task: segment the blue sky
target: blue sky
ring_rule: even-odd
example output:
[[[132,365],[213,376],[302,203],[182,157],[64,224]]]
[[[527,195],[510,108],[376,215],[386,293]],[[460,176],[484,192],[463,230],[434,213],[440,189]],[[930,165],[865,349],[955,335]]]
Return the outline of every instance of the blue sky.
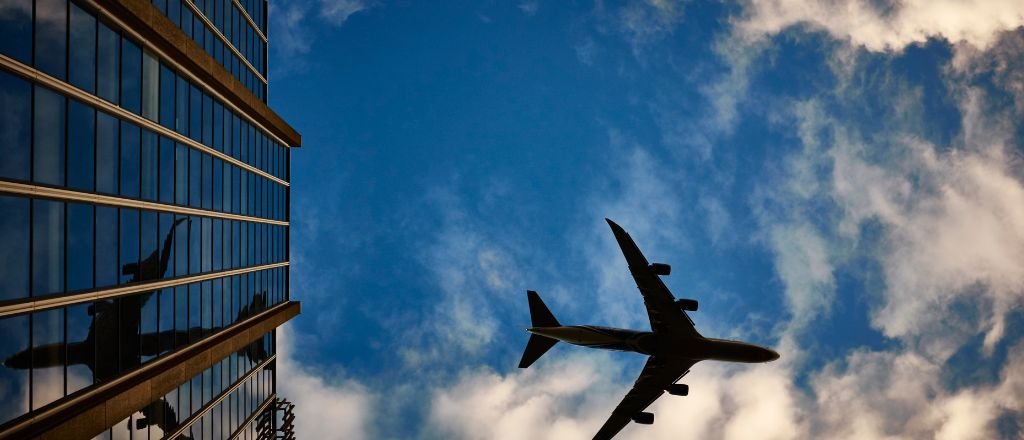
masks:
[[[292,154],[292,292],[304,313],[282,330],[280,392],[298,404],[298,432],[309,438],[591,438],[642,368],[643,356],[558,346],[527,371],[515,368],[527,338],[526,289],[538,290],[561,321],[646,329],[644,306],[603,218],[612,218],[629,230],[650,259],[674,265],[666,284],[678,295],[701,301],[695,323],[704,335],[742,339],[777,347],[783,359],[770,365],[698,364],[690,375],[691,397],[662,399],[652,407],[657,425],[627,427],[621,438],[881,438],[889,436],[952,438],[1017,438],[1024,433],[1024,381],[1009,372],[1024,370],[1024,160],[1024,5],[1017,1],[937,2],[758,0],[735,2],[606,1],[440,2],[326,0],[271,2],[271,106],[302,133],[304,146]]]

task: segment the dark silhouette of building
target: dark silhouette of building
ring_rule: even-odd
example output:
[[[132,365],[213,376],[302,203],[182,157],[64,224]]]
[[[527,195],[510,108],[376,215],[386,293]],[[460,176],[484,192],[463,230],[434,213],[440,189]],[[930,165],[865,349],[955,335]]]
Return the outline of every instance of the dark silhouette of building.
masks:
[[[290,151],[301,144],[300,135],[267,106],[267,2],[259,0],[0,0],[0,244],[0,438],[176,438],[180,439],[269,438],[292,431],[291,407],[277,395],[275,329],[299,313],[299,304],[290,300],[288,251]]]

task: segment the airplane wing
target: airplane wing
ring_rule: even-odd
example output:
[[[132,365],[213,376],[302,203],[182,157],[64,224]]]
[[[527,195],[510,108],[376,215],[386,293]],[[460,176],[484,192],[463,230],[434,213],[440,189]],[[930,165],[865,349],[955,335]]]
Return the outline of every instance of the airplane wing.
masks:
[[[613,221],[606,219],[624,255],[631,272],[643,297],[648,312],[652,330],[656,333],[679,333],[686,336],[699,337],[692,321],[686,313],[675,304],[675,298],[659,277],[650,268],[647,260],[627,232]]]
[[[632,417],[643,411],[663,394],[667,387],[673,384],[689,371],[695,361],[687,359],[669,358],[660,358],[652,355],[648,360],[643,370],[631,389],[612,413],[609,418],[594,437],[594,440],[607,440],[612,438],[628,424],[632,421]]]

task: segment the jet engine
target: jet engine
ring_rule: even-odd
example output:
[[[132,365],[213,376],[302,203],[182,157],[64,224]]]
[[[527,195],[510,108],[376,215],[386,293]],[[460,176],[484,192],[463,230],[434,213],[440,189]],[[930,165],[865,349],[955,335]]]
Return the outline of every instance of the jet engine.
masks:
[[[667,388],[667,392],[672,395],[679,396],[688,396],[688,385],[684,384],[672,384]]]
[[[632,417],[632,421],[639,424],[650,425],[654,423],[654,414],[649,412],[640,412],[633,416]]]
[[[657,275],[662,276],[666,276],[670,275],[671,270],[671,266],[669,264],[659,263],[653,263],[648,267]]]
[[[682,298],[684,299],[679,299],[675,302],[678,307],[682,310],[687,311],[698,311],[698,301],[696,300]]]

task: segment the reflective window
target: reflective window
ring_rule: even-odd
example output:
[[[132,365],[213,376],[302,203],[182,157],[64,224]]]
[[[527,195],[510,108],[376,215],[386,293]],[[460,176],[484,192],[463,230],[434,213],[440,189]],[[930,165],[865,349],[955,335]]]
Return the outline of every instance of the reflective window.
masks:
[[[189,100],[189,129],[188,136],[194,140],[201,141],[202,111],[202,94],[200,89],[193,84],[189,84],[189,91],[190,95]]]
[[[137,114],[141,114],[141,92],[142,70],[142,53],[141,49],[138,45],[126,38],[121,38],[121,61],[121,106],[130,111]]]
[[[188,323],[188,335],[190,343],[198,341],[201,336],[201,308],[202,304],[201,299],[201,289],[199,283],[192,283],[188,285],[188,312],[189,316]]]
[[[159,254],[160,268],[156,278],[166,278],[174,275],[173,269],[175,257],[175,238],[177,231],[183,229],[178,227],[181,222],[175,223],[173,214],[165,213],[160,213],[158,217],[158,243],[160,255]]]
[[[34,129],[33,180],[40,183],[60,186],[64,185],[65,133],[65,98],[61,95],[43,87],[35,86]]]
[[[94,209],[93,205],[77,203],[68,203],[67,208],[67,259],[69,263],[67,271],[67,291],[73,291],[87,289],[94,287],[93,279],[94,275],[93,261],[94,255]]]
[[[69,83],[91,93],[95,93],[96,81],[96,20],[93,15],[83,10],[75,2],[68,2],[70,14],[69,19],[70,28],[69,33]]]
[[[100,21],[98,26],[97,81],[97,95],[113,103],[119,102],[119,95],[120,85],[119,81],[120,51],[120,36]]]
[[[201,174],[201,207],[204,209],[212,209],[213,189],[212,181],[213,175],[213,171],[212,167],[213,161],[211,156],[207,154],[201,154],[202,159]]]
[[[94,353],[95,348],[93,338],[90,338],[90,331],[93,325],[94,316],[91,310],[91,304],[80,304],[67,307],[67,380],[67,392],[70,394],[93,383]]]
[[[120,238],[119,242],[120,252],[120,263],[121,271],[120,284],[140,281],[142,277],[142,269],[139,264],[139,214],[138,210],[125,208],[120,208]]]
[[[143,128],[141,141],[140,184],[140,197],[145,200],[156,201],[158,197],[158,153],[157,136],[152,132]]]
[[[193,149],[189,149],[190,158],[189,159],[189,187],[188,191],[189,195],[188,202],[189,207],[201,208],[202,172],[202,158],[203,154],[197,150]]]
[[[155,122],[159,122],[159,109],[160,83],[159,79],[160,65],[156,58],[149,51],[143,51],[142,58],[142,115],[148,119]]]
[[[158,213],[151,211],[144,210],[140,212],[140,249],[139,256],[140,262],[139,281],[148,281],[161,278],[163,271],[163,267],[161,256],[158,247]]]
[[[103,112],[97,112],[96,119],[96,188],[98,192],[114,194],[118,193],[118,164],[120,163],[118,151],[119,137],[119,124],[117,119],[110,115]]]
[[[67,0],[35,0],[35,64],[38,69],[50,75],[62,80],[66,78],[67,20]]]
[[[188,260],[188,274],[196,274],[200,273],[201,255],[202,249],[201,234],[202,230],[201,223],[199,218],[194,218],[189,227],[188,240],[189,249]]]
[[[120,272],[117,258],[118,246],[118,209],[97,205],[95,226],[96,232],[95,271],[95,280],[97,288],[116,285]]]
[[[175,109],[175,90],[176,76],[171,69],[160,63],[159,76],[159,107],[159,118],[160,124],[169,129],[175,129],[175,120],[176,116]]]
[[[120,179],[120,194],[125,197],[138,198],[140,193],[140,128],[136,125],[122,120],[121,124]]]
[[[175,256],[174,263],[174,275],[177,276],[187,275],[189,266],[188,263],[188,255],[189,242],[188,238],[193,227],[192,222],[187,216],[177,215],[176,219],[182,222],[180,226],[175,229],[175,238],[174,243],[175,248],[174,252]]]
[[[140,335],[140,348],[141,362],[144,363],[156,357],[159,351],[158,340],[159,336],[158,329],[158,292],[154,292],[143,304],[139,329]]]
[[[0,195],[0,241],[4,245],[4,251],[0,253],[0,277],[3,281],[0,285],[0,300],[14,299],[28,296],[29,290],[29,199]]]
[[[175,178],[175,203],[179,205],[188,205],[188,178],[189,168],[188,164],[189,160],[189,148],[182,144],[176,144],[174,172]]]
[[[67,186],[71,188],[86,191],[93,191],[95,187],[95,181],[94,177],[95,169],[94,161],[95,155],[95,110],[90,106],[73,99],[68,102],[68,132],[67,155],[68,159],[67,166]]]
[[[0,11],[4,11],[0,16],[0,52],[26,64],[31,63],[32,56],[31,52],[32,44],[31,34],[32,30],[32,2],[24,0],[0,0]],[[5,420],[1,416],[0,420]]]
[[[159,298],[159,321],[158,325],[159,329],[159,354],[164,354],[174,349],[174,292],[173,288],[166,288],[161,290]]]
[[[189,119],[189,84],[187,80],[177,75],[175,94],[176,97],[175,102],[175,125],[174,129],[179,133],[183,134],[187,134]]]
[[[29,408],[29,376],[31,357],[31,352],[29,348],[29,315],[20,316],[8,317],[0,319],[0,334],[5,335],[0,340],[0,355],[5,361],[0,366],[0,423],[8,421],[27,412]]]
[[[46,200],[32,200],[32,295],[35,296],[64,291],[64,203]]]
[[[32,314],[32,368],[31,372],[32,390],[32,410],[37,409],[64,396],[64,327],[63,323],[64,309],[58,308]]]
[[[188,290],[187,286],[177,286],[174,288],[175,294],[175,347],[179,348],[188,344],[188,316],[189,312],[188,305]]]
[[[223,269],[223,237],[225,236],[223,232],[223,220],[219,219],[212,219],[212,271],[219,271]]]
[[[224,211],[223,201],[224,199],[223,195],[224,193],[223,170],[224,166],[222,160],[218,158],[214,158],[212,164],[212,173],[211,184],[212,198],[212,209],[218,211]]]
[[[28,82],[15,76],[0,70],[0,108],[4,109],[0,114],[0,158],[0,177],[22,180],[28,180],[30,167],[31,99],[32,88]],[[12,8],[9,12],[13,14],[18,12],[17,6],[9,4],[9,0],[0,0],[0,5]],[[0,35],[6,32],[3,13],[0,15]],[[1,36],[0,44],[6,44]]]
[[[175,160],[174,143],[169,139],[161,136],[159,139],[159,167],[158,176],[159,182],[159,201],[163,203],[174,203],[174,190]]]

